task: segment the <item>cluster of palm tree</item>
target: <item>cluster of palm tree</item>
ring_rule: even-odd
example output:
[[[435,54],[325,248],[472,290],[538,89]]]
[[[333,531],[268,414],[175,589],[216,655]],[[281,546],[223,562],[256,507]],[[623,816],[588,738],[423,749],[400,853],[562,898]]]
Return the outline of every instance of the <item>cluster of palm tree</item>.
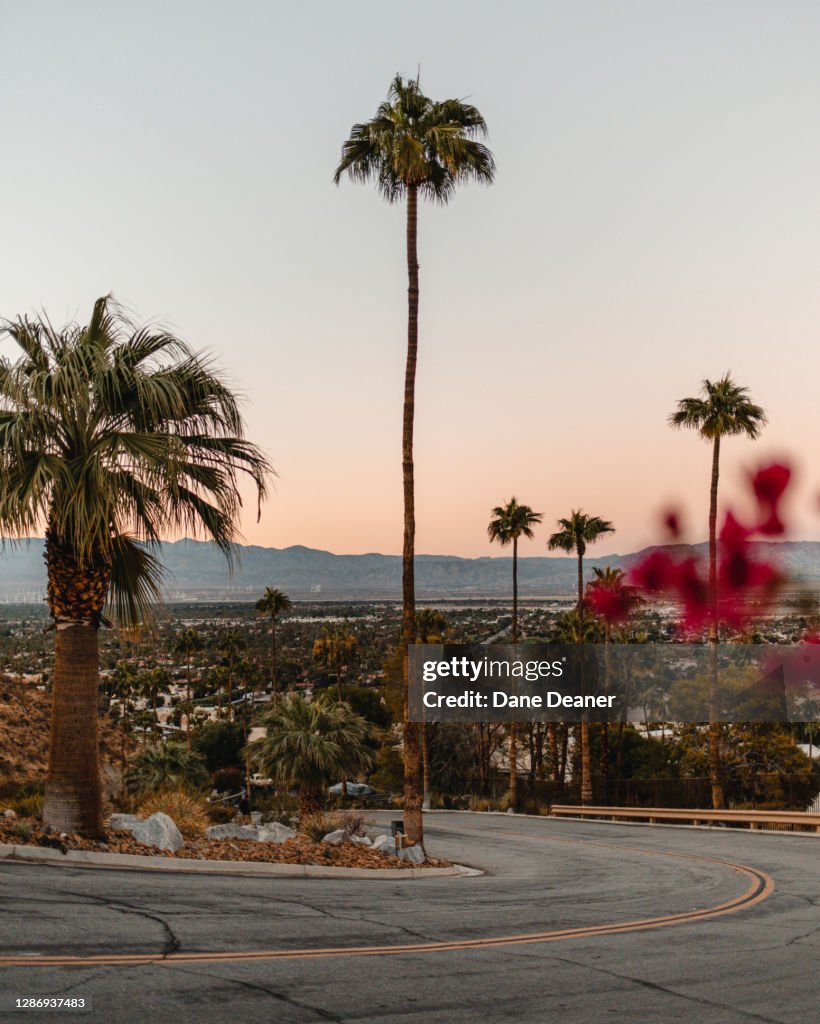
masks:
[[[546,544],[551,551],[557,549],[576,553],[578,561],[578,589],[575,632],[564,642],[581,643],[588,639],[584,634],[584,589],[583,560],[588,546],[605,534],[614,532],[614,528],[608,520],[573,509],[569,517],[556,520],[559,530],[550,535]],[[535,512],[530,506],[522,504],[513,496],[508,502],[493,509],[488,527],[488,537],[502,546],[512,545],[512,613],[511,636],[513,645],[519,641],[518,616],[518,543],[521,538],[534,539],[534,526],[542,522],[543,514]],[[511,722],[509,726],[509,808],[514,811],[518,806],[517,735],[517,723]],[[581,747],[582,777],[586,776],[587,797],[591,792],[589,773],[589,724],[585,719],[581,724]]]
[[[13,539],[45,531],[49,607],[56,631],[52,724],[43,819],[54,828],[91,835],[100,833],[102,808],[97,735],[98,631],[112,613],[125,625],[143,622],[158,597],[163,570],[152,550],[163,535],[179,531],[213,540],[230,560],[237,533],[242,478],[250,478],[261,506],[272,469],[263,451],[246,440],[237,399],[215,366],[165,329],[135,324],[107,295],[96,301],[89,322],[56,329],[46,317],[6,321],[1,333],[20,349],[18,359],[0,358],[0,528]],[[418,219],[420,197],[446,206],[462,182],[492,183],[495,171],[494,157],[483,142],[487,124],[477,108],[459,99],[436,101],[425,95],[418,80],[396,77],[373,119],[353,125],[335,172],[335,181],[373,182],[387,202],[405,201],[408,302],[401,457],[403,498],[404,825],[409,838],[422,843],[423,758],[420,725],[409,720],[407,701],[407,652],[418,636],[415,594],[414,428],[419,306]],[[709,534],[713,648],[718,642],[716,523],[721,438],[739,434],[756,437],[766,418],[728,374],[716,383],[705,381],[703,395],[681,401],[671,423],[697,430],[713,447]],[[551,548],[575,552],[578,557],[578,616],[583,624],[583,559],[587,546],[612,529],[609,523],[575,509],[548,541]],[[541,517],[513,501],[495,510],[490,537],[514,548],[513,640],[517,640],[517,543]],[[290,606],[285,595],[269,588],[256,609],[271,618],[271,681],[276,685],[276,617]],[[710,766],[715,804],[721,803],[719,727],[714,719],[710,727]],[[240,644],[225,643],[224,663],[230,701]],[[181,640],[189,674],[194,646]],[[303,714],[290,697],[289,714]]]

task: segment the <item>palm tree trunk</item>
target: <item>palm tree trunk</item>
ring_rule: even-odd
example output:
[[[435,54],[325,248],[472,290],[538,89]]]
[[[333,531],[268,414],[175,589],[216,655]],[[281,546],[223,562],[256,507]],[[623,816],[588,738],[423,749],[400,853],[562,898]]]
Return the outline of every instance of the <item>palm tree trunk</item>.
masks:
[[[94,836],[102,835],[102,798],[99,763],[97,716],[98,672],[98,629],[90,623],[77,624],[58,624],[56,632],[54,682],[53,686],[48,771],[42,818],[46,824],[59,831]]]
[[[518,792],[517,761],[517,723],[513,721],[510,725],[509,776],[508,811],[517,812]],[[518,593],[517,570],[517,537],[513,537],[513,600],[512,623],[512,641],[515,645],[518,640]]]
[[[410,186],[407,191],[407,227],[406,231],[408,286],[408,332],[403,411],[402,456],[404,511],[402,588],[403,600],[404,754],[404,830],[411,842],[423,844],[422,795],[420,732],[418,723],[409,721],[409,646],[416,641],[416,622],[414,572],[414,554],[415,532],[413,441],[414,419],[414,401],[418,338],[419,283],[417,249],[417,186]]]
[[[584,718],[581,722],[580,726],[581,740],[581,800],[582,804],[591,804],[593,795],[591,779],[590,764],[589,722]]]
[[[578,604],[578,612],[580,617],[583,604],[583,554],[579,549],[577,559],[577,582]]]
[[[272,692],[277,692],[277,687],[276,643],[275,622],[275,615],[271,614],[271,676]]]
[[[721,742],[721,731],[718,719],[717,692],[718,680],[717,648],[719,637],[717,576],[717,536],[716,532],[720,449],[720,434],[714,437],[710,495],[709,526],[709,576],[710,616],[709,642],[710,682],[710,718],[708,736],[709,746],[708,757],[713,809],[721,809],[725,807],[725,799],[722,783],[720,740]]]
[[[430,772],[429,757],[429,739],[427,723],[422,720],[421,727],[422,763],[423,785],[423,791],[422,810],[431,810]],[[424,717],[424,709],[422,709],[422,714]]]

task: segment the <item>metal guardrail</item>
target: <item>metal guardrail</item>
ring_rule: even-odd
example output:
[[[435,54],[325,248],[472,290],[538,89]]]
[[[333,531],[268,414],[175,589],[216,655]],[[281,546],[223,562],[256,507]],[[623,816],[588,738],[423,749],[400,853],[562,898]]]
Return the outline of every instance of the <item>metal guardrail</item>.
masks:
[[[820,833],[820,814],[807,812],[764,810],[753,811],[745,810],[719,810],[690,808],[584,806],[570,805],[552,805],[550,812],[552,816],[605,818],[613,820],[628,819],[643,819],[653,824],[659,821],[685,821],[695,825],[712,821],[733,823],[747,825],[752,831],[764,825],[783,825],[809,827]]]

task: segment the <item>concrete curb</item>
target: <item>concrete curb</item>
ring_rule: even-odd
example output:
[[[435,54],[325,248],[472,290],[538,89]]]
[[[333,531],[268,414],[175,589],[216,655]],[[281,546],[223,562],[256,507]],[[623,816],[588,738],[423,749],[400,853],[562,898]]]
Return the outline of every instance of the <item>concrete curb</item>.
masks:
[[[428,877],[432,878],[476,875],[482,872],[456,865],[448,868],[376,868],[372,869],[278,863],[230,861],[213,861],[170,858],[158,855],[111,854],[80,850],[70,850],[63,854],[59,850],[21,845],[0,844],[0,860],[77,867],[228,875],[254,877],[295,877],[409,880]]]

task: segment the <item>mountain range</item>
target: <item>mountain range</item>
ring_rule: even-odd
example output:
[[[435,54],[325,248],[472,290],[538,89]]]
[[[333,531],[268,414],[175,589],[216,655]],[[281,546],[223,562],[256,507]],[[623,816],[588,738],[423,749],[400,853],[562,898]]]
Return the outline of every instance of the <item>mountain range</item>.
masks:
[[[377,554],[341,555],[297,545],[283,549],[238,545],[234,572],[230,575],[224,556],[213,543],[188,540],[162,543],[158,554],[167,572],[164,589],[166,600],[253,600],[268,586],[278,587],[297,600],[348,600],[399,599],[401,592],[401,556]],[[503,556],[470,558],[436,555],[416,556],[416,588],[419,599],[448,598],[506,597],[511,589],[512,558]],[[46,578],[42,540],[33,538],[18,545],[5,545],[0,553],[0,600],[38,602],[44,597]],[[577,564],[574,556],[544,557],[519,557],[519,593],[526,597],[572,594],[577,584]],[[820,581],[820,541],[756,543],[757,555],[774,558],[794,580],[816,586]],[[587,552],[584,575],[592,576],[592,567],[605,565],[625,569],[651,549],[628,554],[596,557],[594,552]],[[706,543],[674,548],[706,557]]]

